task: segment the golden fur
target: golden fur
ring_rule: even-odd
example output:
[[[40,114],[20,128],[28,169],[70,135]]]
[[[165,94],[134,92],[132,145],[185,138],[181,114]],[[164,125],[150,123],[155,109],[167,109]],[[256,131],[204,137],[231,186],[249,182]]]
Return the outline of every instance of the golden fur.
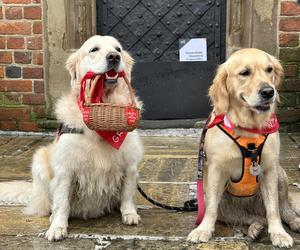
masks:
[[[82,115],[77,104],[77,98],[79,91],[79,82],[86,72],[91,70],[99,74],[109,71],[109,65],[106,57],[110,52],[117,53],[120,57],[120,63],[114,70],[119,71],[124,70],[130,80],[133,60],[128,53],[124,51],[117,40],[109,36],[93,36],[84,43],[80,49],[70,56],[66,64],[71,76],[71,90],[69,94],[65,95],[58,100],[55,111],[58,121],[70,127],[84,130],[84,134],[63,134],[51,144],[37,150],[33,157],[32,169],[33,185],[24,185],[27,189],[20,190],[21,184],[17,182],[0,184],[0,200],[5,199],[11,201],[28,200],[26,213],[44,216],[52,214],[50,219],[51,223],[50,227],[46,234],[47,240],[60,240],[67,236],[68,217],[93,218],[98,217],[117,209],[121,211],[123,223],[131,225],[138,224],[140,218],[137,213],[134,198],[137,183],[138,173],[137,167],[142,158],[143,153],[142,144],[136,131],[129,133],[118,151],[101,138],[93,131],[88,129],[83,120]],[[129,91],[124,80],[119,78],[117,84],[112,87],[105,87],[104,102],[124,104],[130,103]],[[29,198],[25,199],[21,193],[26,193]]]
[[[204,170],[204,186],[206,209],[204,217],[200,225],[189,234],[188,239],[193,242],[206,242],[211,238],[217,218],[227,223],[249,225],[248,236],[254,240],[259,234],[264,226],[268,224],[268,230],[273,245],[281,247],[290,247],[294,244],[292,238],[287,234],[282,225],[281,219],[288,224],[293,231],[300,232],[300,225],[299,210],[293,209],[288,201],[288,180],[285,172],[279,163],[280,140],[278,132],[269,135],[264,147],[262,154],[261,164],[263,168],[263,174],[259,177],[260,183],[260,190],[255,196],[241,198],[232,196],[224,191],[228,179],[238,180],[242,173],[241,164],[242,160],[240,151],[233,141],[216,126],[207,131],[205,142],[205,150],[207,158]],[[220,65],[209,91],[209,95],[213,105],[213,119],[215,114],[226,114],[235,126],[234,133],[240,136],[258,136],[240,129],[238,127],[255,128],[262,128],[270,118],[271,114],[275,111],[278,94],[277,90],[283,75],[283,70],[278,60],[272,56],[258,49],[243,49],[234,53],[224,64]],[[274,96],[267,102],[263,101],[259,92],[265,86],[273,88]],[[262,106],[266,110],[261,110]]]

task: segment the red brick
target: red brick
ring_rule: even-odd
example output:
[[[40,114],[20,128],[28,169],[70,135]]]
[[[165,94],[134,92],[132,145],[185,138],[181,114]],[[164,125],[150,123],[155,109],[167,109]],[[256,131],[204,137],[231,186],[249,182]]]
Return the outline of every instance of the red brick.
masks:
[[[281,15],[287,16],[291,16],[300,15],[300,5],[295,2],[281,2]]]
[[[42,26],[42,22],[36,21],[38,22],[34,22],[33,27],[33,33],[36,34],[42,34],[43,29]]]
[[[45,107],[46,106],[42,106],[37,105],[33,106],[33,110],[35,117],[40,118],[44,117],[46,116]]]
[[[283,91],[291,91],[296,92],[300,91],[300,79],[285,79],[283,82],[283,83],[280,89]],[[295,94],[296,96],[296,93]]]
[[[0,37],[0,49],[5,49],[5,38]]]
[[[0,78],[4,78],[4,68],[2,67],[0,67]]]
[[[3,19],[3,14],[2,7],[0,7],[0,19]]]
[[[30,64],[32,59],[32,57],[31,52],[14,52],[15,63],[28,64]]]
[[[41,0],[32,0],[32,3],[41,3]]]
[[[31,92],[32,90],[32,82],[28,80],[0,80],[0,91],[5,92]]]
[[[29,108],[0,108],[0,119],[3,120],[16,120],[14,119],[21,120],[29,120],[30,116],[30,112]]]
[[[36,37],[31,37],[27,39],[27,49],[36,50],[41,50],[43,47],[43,43],[42,36],[34,36]]]
[[[23,104],[30,105],[38,105],[45,104],[45,98],[44,94],[24,94],[23,97]]]
[[[16,130],[17,128],[17,126],[16,121],[1,121],[0,124],[0,130]]]
[[[23,70],[23,78],[26,79],[42,79],[43,77],[43,68],[30,68],[24,67]]]
[[[299,32],[300,30],[300,19],[299,17],[297,18],[287,18],[281,19],[279,24],[280,30],[281,31],[294,31]]]
[[[24,7],[24,18],[27,19],[41,19],[41,7],[37,6],[31,6],[29,7]]]
[[[34,81],[34,92],[37,93],[44,93],[44,81]]]
[[[40,130],[35,122],[23,121],[25,122],[21,121],[23,122],[19,122],[18,125],[18,129],[22,131],[40,131]]]
[[[12,63],[12,56],[11,52],[8,52],[0,51],[0,63],[3,63],[8,64]]]
[[[283,66],[284,70],[284,75],[287,77],[292,77],[297,76],[297,65],[285,65]]]
[[[7,40],[7,48],[12,49],[24,49],[24,38],[22,37],[9,37]]]
[[[43,53],[39,52],[33,52],[33,56],[32,63],[36,65],[43,65]]]
[[[31,22],[20,21],[16,21],[14,22],[0,22],[0,34],[15,34],[26,35],[30,35],[31,33]]]
[[[2,2],[5,4],[26,4],[30,3],[31,0],[3,0]]]
[[[5,13],[6,19],[12,19],[10,20],[18,19],[22,19],[22,8],[20,7],[9,7],[5,9]]]

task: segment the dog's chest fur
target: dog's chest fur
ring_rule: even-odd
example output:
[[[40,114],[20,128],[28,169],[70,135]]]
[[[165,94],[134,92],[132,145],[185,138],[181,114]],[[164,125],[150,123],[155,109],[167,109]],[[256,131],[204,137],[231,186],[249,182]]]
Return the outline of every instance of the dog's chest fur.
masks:
[[[124,173],[121,169],[121,166],[114,165],[114,168],[106,172],[100,171],[102,170],[96,167],[86,166],[85,170],[77,172],[76,173],[73,180],[70,195],[71,217],[89,218],[93,218],[98,217],[110,212],[119,206],[123,181]]]
[[[92,138],[81,135],[65,134],[60,139],[59,152],[65,152],[64,161],[70,162],[68,169],[64,171],[72,173],[72,182],[70,190],[70,217],[91,218],[98,217],[110,212],[119,206],[123,182],[126,172],[126,168],[132,167],[141,157],[141,152],[137,151],[139,141],[131,137],[137,137],[137,134],[129,134],[120,150],[115,149],[101,139],[96,137]],[[137,152],[134,156],[128,152]],[[57,163],[52,166],[58,166],[61,165]],[[58,168],[53,171],[60,171]],[[54,189],[53,192],[60,191]]]

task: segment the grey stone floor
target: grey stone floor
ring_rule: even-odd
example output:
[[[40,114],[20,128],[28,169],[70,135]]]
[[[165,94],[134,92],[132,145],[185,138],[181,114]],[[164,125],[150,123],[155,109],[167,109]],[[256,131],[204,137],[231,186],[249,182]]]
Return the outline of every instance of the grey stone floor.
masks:
[[[42,237],[49,225],[48,218],[29,217],[22,213],[23,206],[9,205],[0,205],[0,249],[132,249],[273,249],[265,231],[262,236],[257,242],[249,242],[245,237],[246,228],[240,227],[234,227],[217,223],[215,236],[208,244],[192,244],[185,241],[186,236],[193,229],[196,216],[196,212],[184,212],[180,213],[172,212],[155,207],[137,194],[137,202],[142,219],[142,223],[137,226],[128,226],[122,225],[120,215],[116,213],[102,218],[90,220],[70,220],[69,238],[61,242],[49,242]],[[140,178],[141,186],[154,198],[162,202],[174,205],[180,205],[188,199],[193,198],[195,185],[198,139],[198,134],[194,132],[190,133],[183,133],[187,136],[179,136],[171,131],[168,137],[163,137],[161,132],[156,133],[148,132],[142,133],[145,147],[145,155],[144,160],[140,166]],[[41,135],[35,136],[20,136],[16,135],[0,135],[0,181],[15,180],[30,180],[30,171],[29,167],[32,155],[36,148],[52,141],[54,137]],[[288,174],[291,192],[300,193],[300,190],[292,183],[300,183],[300,171],[298,167],[300,160],[300,136],[292,135],[283,135],[281,139],[282,145],[281,162]],[[300,249],[300,234],[293,233],[287,229],[293,237],[295,241],[294,249]]]

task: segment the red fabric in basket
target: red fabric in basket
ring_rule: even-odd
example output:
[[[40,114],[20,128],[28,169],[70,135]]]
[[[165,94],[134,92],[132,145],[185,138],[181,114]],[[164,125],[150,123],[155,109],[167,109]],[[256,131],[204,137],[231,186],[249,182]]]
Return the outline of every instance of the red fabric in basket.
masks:
[[[89,123],[89,116],[90,108],[84,105],[85,103],[84,91],[86,87],[87,80],[93,80],[96,76],[97,75],[93,72],[90,71],[86,73],[86,74],[81,80],[81,84],[80,93],[78,99],[78,105],[83,115],[83,119],[85,123]],[[127,132],[119,132],[109,131],[95,130],[96,133],[112,146],[117,149],[119,149],[124,141],[127,135]],[[102,74],[98,80],[95,86],[94,91],[92,94],[91,99],[91,103],[101,103],[103,102],[102,98],[104,94],[104,83],[106,78],[105,74]],[[114,76],[118,73],[118,77],[124,77],[125,74],[124,71],[117,73],[113,70],[111,70],[106,73],[109,76]]]

